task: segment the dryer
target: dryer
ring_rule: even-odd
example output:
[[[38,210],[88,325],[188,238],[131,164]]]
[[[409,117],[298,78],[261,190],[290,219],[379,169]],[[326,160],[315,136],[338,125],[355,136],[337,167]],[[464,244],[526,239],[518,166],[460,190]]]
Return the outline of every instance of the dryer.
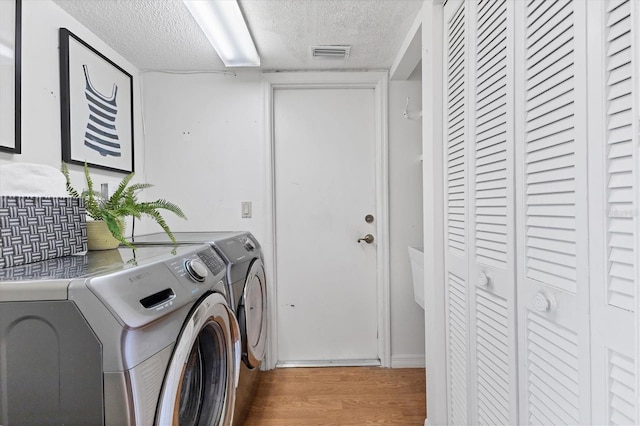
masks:
[[[239,354],[241,339],[237,321],[227,301],[226,264],[209,245],[190,245],[171,248],[164,246],[90,252],[82,256],[71,256],[0,270],[0,355],[0,424],[105,424],[109,425],[188,424],[228,425],[232,422],[240,360]]]
[[[267,333],[267,285],[260,244],[250,232],[243,231],[239,232],[175,232],[174,236],[179,244],[207,243],[216,249],[227,265],[227,276],[235,314],[239,324],[242,341],[242,357],[234,418],[234,424],[241,424],[249,409],[258,386],[260,367],[266,353]],[[133,237],[133,241],[137,246],[157,243],[172,244],[164,232]]]

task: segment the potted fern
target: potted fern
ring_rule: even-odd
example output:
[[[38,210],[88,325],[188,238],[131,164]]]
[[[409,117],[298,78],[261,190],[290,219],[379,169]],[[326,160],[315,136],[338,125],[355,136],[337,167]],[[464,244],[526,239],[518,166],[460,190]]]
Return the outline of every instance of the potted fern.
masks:
[[[135,220],[145,216],[152,218],[167,234],[175,244],[176,241],[170,229],[159,210],[163,209],[172,212],[181,218],[186,219],[185,215],[177,205],[163,199],[147,202],[142,202],[138,200],[137,196],[140,191],[154,186],[146,183],[130,183],[135,173],[129,174],[123,178],[115,191],[110,197],[106,197],[94,188],[87,163],[83,166],[87,189],[79,192],[71,186],[69,171],[67,164],[63,162],[61,170],[66,179],[66,188],[70,196],[83,199],[88,216],[92,218],[95,222],[87,222],[88,245],[90,250],[98,250],[115,248],[121,243],[128,247],[135,248],[124,236],[124,218],[131,215]],[[93,228],[102,228],[102,230]]]

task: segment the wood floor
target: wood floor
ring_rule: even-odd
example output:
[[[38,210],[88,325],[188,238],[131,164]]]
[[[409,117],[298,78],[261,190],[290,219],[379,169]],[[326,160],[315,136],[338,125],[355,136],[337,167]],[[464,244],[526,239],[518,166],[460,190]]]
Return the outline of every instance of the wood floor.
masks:
[[[295,426],[331,425],[423,425],[426,414],[425,369],[391,369],[375,367],[328,367],[326,368],[284,368],[263,372],[256,395],[244,424],[246,426],[290,425]]]

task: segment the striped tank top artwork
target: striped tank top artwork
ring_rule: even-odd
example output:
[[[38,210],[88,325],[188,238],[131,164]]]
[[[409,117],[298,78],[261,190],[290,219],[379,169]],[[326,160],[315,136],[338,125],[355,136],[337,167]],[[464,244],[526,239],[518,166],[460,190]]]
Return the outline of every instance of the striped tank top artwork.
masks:
[[[117,112],[116,98],[118,87],[115,83],[113,86],[112,93],[110,97],[105,96],[97,91],[93,86],[89,77],[89,73],[87,65],[83,65],[85,80],[85,95],[88,103],[89,111],[89,117],[85,133],[84,145],[96,151],[103,156],[121,157],[121,147],[115,124]]]

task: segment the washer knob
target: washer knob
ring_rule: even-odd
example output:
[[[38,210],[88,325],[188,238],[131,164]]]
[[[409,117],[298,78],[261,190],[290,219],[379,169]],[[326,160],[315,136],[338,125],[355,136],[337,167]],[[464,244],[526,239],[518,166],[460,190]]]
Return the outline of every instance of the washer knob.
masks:
[[[248,238],[244,241],[244,245],[245,249],[249,251],[253,251],[255,248],[255,246],[252,241]]]
[[[198,282],[204,282],[209,272],[207,268],[204,263],[197,259],[185,260],[185,268],[190,277],[194,280]]]

